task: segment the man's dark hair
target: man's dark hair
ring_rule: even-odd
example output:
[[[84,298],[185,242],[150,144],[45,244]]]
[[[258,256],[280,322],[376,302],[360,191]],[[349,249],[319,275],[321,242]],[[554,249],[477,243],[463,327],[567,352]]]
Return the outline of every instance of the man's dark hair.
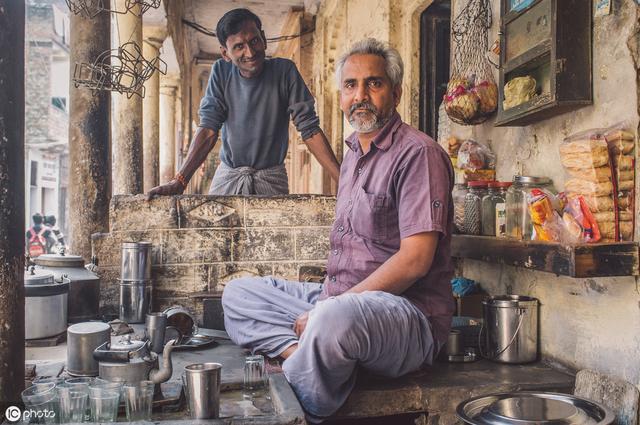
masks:
[[[55,215],[48,215],[44,216],[44,224],[48,225],[53,226],[56,224],[56,220]]]
[[[32,217],[34,224],[35,224],[39,225],[43,223],[43,216],[39,213],[35,213]]]
[[[262,24],[260,18],[248,9],[244,8],[237,8],[225,13],[218,22],[216,28],[216,34],[218,39],[222,46],[226,47],[226,42],[229,36],[240,32],[242,24],[246,21],[254,21],[258,30],[262,31]]]

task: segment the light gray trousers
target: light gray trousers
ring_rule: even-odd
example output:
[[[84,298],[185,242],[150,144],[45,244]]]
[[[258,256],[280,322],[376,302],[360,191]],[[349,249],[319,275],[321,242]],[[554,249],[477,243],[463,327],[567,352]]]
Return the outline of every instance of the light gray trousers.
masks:
[[[268,276],[236,279],[225,286],[222,299],[226,330],[236,344],[273,357],[277,356],[290,346],[299,343],[298,348],[283,364],[283,371],[307,413],[310,421],[315,422],[334,413],[343,405],[355,385],[357,365],[382,376],[397,377],[420,368],[424,364],[430,364],[434,356],[434,342],[429,323],[423,314],[406,299],[386,292],[374,291],[357,294],[345,294],[317,302],[322,290],[322,284],[294,282]],[[296,318],[305,311],[310,311],[306,328],[299,341],[293,329]]]

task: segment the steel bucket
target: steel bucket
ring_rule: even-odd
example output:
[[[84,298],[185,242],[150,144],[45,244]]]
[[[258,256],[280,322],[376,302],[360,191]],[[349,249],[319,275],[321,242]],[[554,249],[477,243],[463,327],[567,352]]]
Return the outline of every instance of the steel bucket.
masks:
[[[538,357],[538,299],[530,297],[517,295],[500,295],[483,300],[483,327],[480,334],[481,341],[480,348],[482,355],[491,360],[504,363],[524,363],[536,361]]]

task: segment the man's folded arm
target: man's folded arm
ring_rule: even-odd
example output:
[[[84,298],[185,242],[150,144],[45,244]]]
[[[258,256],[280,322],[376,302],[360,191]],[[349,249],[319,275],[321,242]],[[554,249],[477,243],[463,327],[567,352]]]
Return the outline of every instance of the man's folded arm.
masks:
[[[414,234],[401,240],[399,251],[392,256],[377,269],[361,282],[347,291],[345,293],[358,293],[366,291],[383,291],[398,295],[404,292],[420,278],[426,275],[430,270],[437,247],[440,235],[438,231],[431,231]]]

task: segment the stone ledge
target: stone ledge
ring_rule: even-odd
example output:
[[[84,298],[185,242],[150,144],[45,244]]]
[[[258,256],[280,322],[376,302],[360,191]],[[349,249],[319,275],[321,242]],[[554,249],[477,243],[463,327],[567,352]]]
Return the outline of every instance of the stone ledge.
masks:
[[[481,360],[473,363],[464,364],[436,363],[432,366],[396,379],[387,378],[360,373],[356,387],[345,404],[336,414],[335,418],[360,418],[385,416],[416,412],[427,412],[429,416],[439,417],[439,425],[459,423],[455,417],[455,409],[459,403],[473,396],[498,392],[520,390],[544,390],[560,392],[572,392],[575,377],[555,370],[541,363],[525,365],[507,365]]]
[[[131,230],[140,231],[155,229],[236,228],[243,227],[285,227],[332,226],[335,209],[335,197],[322,195],[291,195],[270,197],[256,196],[220,196],[198,195],[165,196],[147,200],[145,195],[117,195],[112,198],[110,206],[110,231],[114,232]]]

